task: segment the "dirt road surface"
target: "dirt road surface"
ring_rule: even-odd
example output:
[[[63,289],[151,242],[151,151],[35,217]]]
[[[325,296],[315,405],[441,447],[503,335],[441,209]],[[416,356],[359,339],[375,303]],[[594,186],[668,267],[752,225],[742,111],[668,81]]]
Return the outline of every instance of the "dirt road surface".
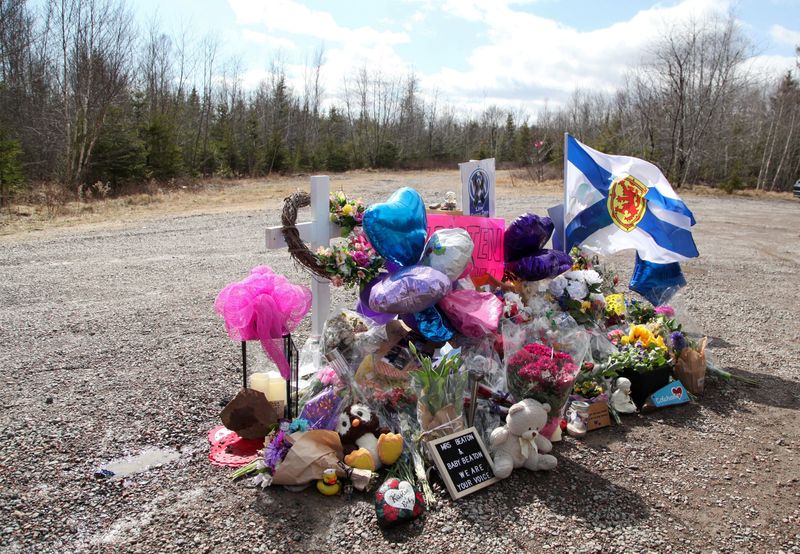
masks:
[[[680,297],[694,326],[707,334],[717,365],[761,381],[758,389],[711,380],[700,402],[624,419],[624,425],[596,431],[583,441],[568,438],[555,448],[559,466],[552,473],[515,472],[510,479],[455,503],[443,494],[440,507],[412,525],[391,532],[378,529],[369,496],[325,498],[313,491],[257,490],[228,480],[228,471],[208,465],[206,432],[218,422],[219,410],[239,388],[239,346],[229,340],[212,306],[215,295],[226,283],[243,278],[252,266],[264,263],[300,282],[307,279],[283,251],[264,250],[264,227],[278,222],[280,198],[290,188],[308,186],[306,178],[249,186],[263,189],[263,203],[150,215],[1,237],[0,247],[0,550],[11,552],[123,551],[262,552],[515,552],[519,551],[624,552],[800,552],[800,201],[685,195],[698,221],[695,235],[702,257],[683,265],[689,284]],[[404,184],[418,187],[429,202],[458,187],[455,171],[419,174],[360,174],[333,178],[333,184],[372,203]],[[498,194],[498,214],[509,219],[525,211],[540,213],[559,200],[556,187],[516,187],[505,181]],[[165,465],[116,481],[95,480],[92,472],[112,460],[156,449],[165,454]],[[633,255],[625,253],[611,258],[623,278],[630,277]],[[337,290],[333,301],[350,305],[353,296]],[[310,329],[305,321],[298,338],[302,342]]]

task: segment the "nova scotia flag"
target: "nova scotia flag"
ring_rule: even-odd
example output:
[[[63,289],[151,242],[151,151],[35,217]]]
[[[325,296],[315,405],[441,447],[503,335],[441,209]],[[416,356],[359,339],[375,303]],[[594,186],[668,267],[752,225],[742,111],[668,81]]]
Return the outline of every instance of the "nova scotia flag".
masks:
[[[571,247],[578,245],[599,254],[608,254],[627,249],[635,249],[642,260],[658,264],[679,262],[699,255],[690,230],[695,221],[691,212],[675,192],[659,169],[649,162],[632,157],[603,154],[581,143],[571,136],[565,135],[565,163],[564,246],[567,253]]]

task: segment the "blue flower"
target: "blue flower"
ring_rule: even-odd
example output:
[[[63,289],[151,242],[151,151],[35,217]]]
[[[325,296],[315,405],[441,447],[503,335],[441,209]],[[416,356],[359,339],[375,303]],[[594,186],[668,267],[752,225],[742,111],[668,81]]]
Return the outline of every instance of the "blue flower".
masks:
[[[681,331],[675,331],[671,333],[670,337],[673,348],[678,354],[687,346],[687,342],[685,337]]]

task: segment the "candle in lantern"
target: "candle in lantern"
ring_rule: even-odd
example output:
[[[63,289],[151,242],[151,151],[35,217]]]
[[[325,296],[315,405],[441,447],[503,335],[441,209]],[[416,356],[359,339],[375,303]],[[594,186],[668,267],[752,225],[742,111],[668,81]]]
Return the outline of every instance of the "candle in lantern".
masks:
[[[278,371],[251,373],[249,388],[260,391],[265,395],[272,405],[279,417],[283,417],[286,400],[286,383]]]

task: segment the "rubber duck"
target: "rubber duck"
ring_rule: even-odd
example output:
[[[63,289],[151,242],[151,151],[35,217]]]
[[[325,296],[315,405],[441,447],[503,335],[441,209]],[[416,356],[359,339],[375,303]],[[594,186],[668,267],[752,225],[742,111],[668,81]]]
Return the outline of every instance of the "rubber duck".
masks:
[[[322,479],[317,481],[317,490],[324,495],[329,496],[335,495],[339,493],[341,489],[341,485],[338,480],[335,469],[325,469],[323,473]]]

